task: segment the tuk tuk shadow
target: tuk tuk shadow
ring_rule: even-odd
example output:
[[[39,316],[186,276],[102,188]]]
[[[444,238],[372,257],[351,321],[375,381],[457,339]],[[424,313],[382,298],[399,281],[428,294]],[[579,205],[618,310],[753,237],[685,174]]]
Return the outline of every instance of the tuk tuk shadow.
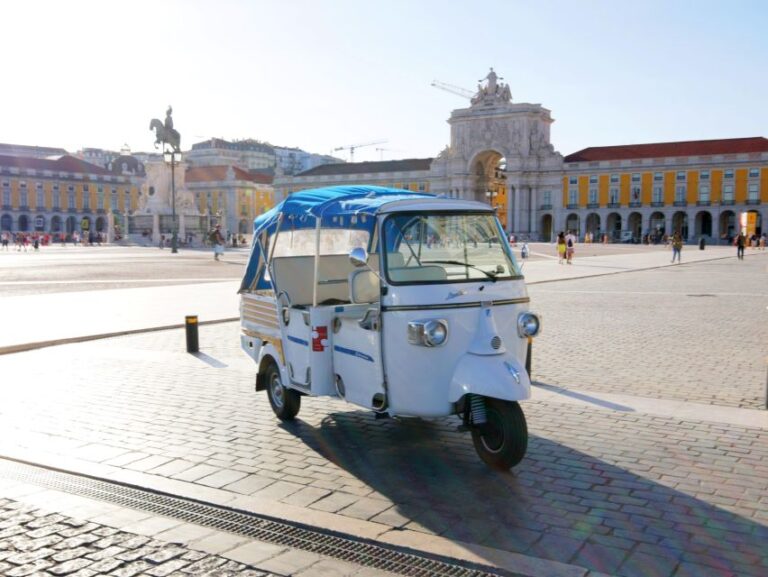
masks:
[[[768,558],[764,550],[768,526],[669,487],[623,467],[532,433],[526,458],[509,472],[494,471],[482,463],[475,453],[470,435],[457,432],[458,418],[376,420],[366,411],[328,413],[317,426],[299,420],[282,426],[319,455],[343,470],[338,491],[342,491],[344,471],[374,491],[369,497],[383,499],[395,505],[378,518],[374,511],[370,520],[466,542],[581,566],[599,572],[631,577],[647,573],[671,577],[683,562],[700,564],[714,574],[768,574]],[[635,541],[645,555],[633,558],[627,545]],[[671,459],[680,448],[669,448]]]

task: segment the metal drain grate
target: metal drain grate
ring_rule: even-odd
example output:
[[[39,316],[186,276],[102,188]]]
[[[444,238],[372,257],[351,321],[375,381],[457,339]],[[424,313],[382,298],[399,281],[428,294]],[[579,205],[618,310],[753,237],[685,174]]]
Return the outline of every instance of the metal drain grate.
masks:
[[[15,480],[173,518],[275,544],[311,552],[360,565],[411,577],[519,577],[519,574],[484,566],[412,552],[403,552],[371,541],[246,512],[100,479],[37,466],[6,458],[0,456],[0,477]]]

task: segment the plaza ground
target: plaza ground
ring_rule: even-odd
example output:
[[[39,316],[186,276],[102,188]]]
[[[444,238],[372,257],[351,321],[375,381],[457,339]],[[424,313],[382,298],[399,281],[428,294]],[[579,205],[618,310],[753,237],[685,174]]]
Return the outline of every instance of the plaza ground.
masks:
[[[534,398],[524,404],[531,436],[527,458],[508,475],[489,470],[477,459],[468,436],[456,432],[456,419],[380,421],[343,401],[304,398],[297,423],[283,425],[275,419],[263,393],[253,393],[254,366],[240,351],[236,321],[200,327],[201,354],[185,354],[183,330],[162,330],[0,356],[4,392],[0,423],[0,455],[334,530],[398,547],[492,566],[523,575],[623,576],[764,575],[768,569],[768,413],[765,409],[768,255],[755,251],[739,263],[730,247],[683,251],[684,264],[671,266],[664,248],[616,246],[594,257],[580,244],[574,266],[558,265],[550,245],[531,245],[534,257],[524,265],[533,308],[544,315],[544,331],[534,346]],[[269,571],[278,574],[382,574],[368,568],[282,547],[272,548],[176,521],[81,499],[0,475],[0,495],[10,499],[2,507],[38,507],[95,524],[86,533],[114,527],[126,542],[139,533],[161,549],[166,542],[182,542],[176,556],[179,574],[195,562],[182,556],[201,549],[218,568],[229,562],[253,563],[258,569],[230,566],[232,571]],[[165,287],[78,291],[83,303],[99,292],[138,299],[172,288],[188,299],[225,299],[235,281],[178,284],[167,274]],[[34,296],[39,307],[66,297],[58,293],[8,296],[15,309]],[[93,546],[79,557],[83,572],[99,561]],[[147,310],[134,315],[145,324],[166,322]],[[211,255],[200,253],[201,265],[215,267]],[[36,530],[28,518],[18,536]],[[161,565],[147,561],[146,572]]]

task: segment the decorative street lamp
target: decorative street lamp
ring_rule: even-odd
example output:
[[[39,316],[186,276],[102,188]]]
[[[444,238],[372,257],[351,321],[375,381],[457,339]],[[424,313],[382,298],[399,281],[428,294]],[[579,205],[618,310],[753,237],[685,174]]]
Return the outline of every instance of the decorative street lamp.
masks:
[[[172,253],[178,253],[178,244],[176,214],[175,187],[175,165],[181,161],[180,138],[180,133],[173,128],[172,108],[169,104],[166,114],[165,122],[162,122],[158,119],[152,119],[150,123],[150,130],[155,130],[156,136],[155,149],[162,145],[164,160],[170,163],[171,169],[172,220],[173,221],[172,232]]]

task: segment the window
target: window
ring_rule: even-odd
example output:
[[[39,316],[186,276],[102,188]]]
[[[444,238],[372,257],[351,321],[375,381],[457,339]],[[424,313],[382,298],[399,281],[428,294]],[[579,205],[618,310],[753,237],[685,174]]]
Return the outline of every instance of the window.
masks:
[[[99,186],[97,192],[97,210],[104,210],[104,194],[103,187]]]
[[[619,189],[615,187],[611,187],[609,191],[609,203],[612,204],[618,204],[619,202]]]
[[[38,182],[36,185],[36,205],[38,208],[43,207],[45,203],[44,198],[44,192],[42,183]]]
[[[749,178],[758,178],[759,176],[759,172],[760,172],[758,168],[750,168],[749,171]]]
[[[3,206],[10,206],[11,204],[11,193],[10,189],[5,186],[6,183],[4,183],[3,190]]]
[[[90,195],[87,190],[84,190],[83,197],[83,210],[90,210]]]
[[[76,208],[75,199],[75,194],[73,186],[68,186],[67,197],[68,197],[67,206],[68,209],[73,210]]]
[[[22,181],[19,183],[20,207],[29,207],[28,198],[28,193],[27,186],[26,182]]]
[[[577,189],[570,189],[569,191],[569,195],[568,204],[570,205],[574,205],[578,204],[578,193]]]
[[[112,195],[110,205],[111,205],[111,209],[114,213],[118,211],[118,198],[116,195]]]
[[[639,183],[641,180],[641,175],[637,173],[631,175],[631,182],[634,183]]]
[[[723,189],[723,200],[726,201],[733,201],[734,197],[734,189],[733,185],[725,185]]]
[[[619,175],[617,174],[612,174],[610,177],[610,183],[614,184],[619,182]]]
[[[724,178],[728,179],[732,179],[734,177],[734,173],[733,169],[725,169],[724,172]]]
[[[60,210],[60,197],[59,184],[54,182],[52,189],[53,193],[52,196],[53,210]]]
[[[549,190],[547,190],[543,192],[543,204],[546,205],[551,206],[552,202],[552,192]]]
[[[591,175],[589,178],[589,183],[592,184],[597,184],[598,180],[598,177],[595,175]]]
[[[686,172],[684,171],[678,171],[676,174],[676,180],[678,181],[682,181],[682,182],[686,181]]]
[[[759,185],[755,183],[748,185],[748,201],[757,201],[759,198]]]
[[[676,187],[675,198],[675,202],[682,203],[680,202],[685,202],[686,198],[686,186],[682,185],[680,185]]]
[[[711,179],[710,178],[710,171],[708,170],[701,170],[699,176],[702,181]]]
[[[591,188],[589,191],[589,203],[592,204],[597,204],[598,202],[598,192],[596,188]]]
[[[710,202],[710,189],[709,185],[699,185],[699,202]]]
[[[577,177],[570,177],[569,180],[569,184],[572,185],[576,185],[578,181]]]
[[[660,186],[655,186],[653,189],[652,198],[652,202],[655,203],[663,203],[663,188]]]
[[[421,192],[426,192],[426,183],[419,183],[418,186],[418,191]]]
[[[655,172],[654,175],[653,179],[655,182],[659,182],[663,181],[663,174],[660,172]]]
[[[641,187],[635,186],[633,188],[632,186],[631,194],[632,202],[640,202]]]

